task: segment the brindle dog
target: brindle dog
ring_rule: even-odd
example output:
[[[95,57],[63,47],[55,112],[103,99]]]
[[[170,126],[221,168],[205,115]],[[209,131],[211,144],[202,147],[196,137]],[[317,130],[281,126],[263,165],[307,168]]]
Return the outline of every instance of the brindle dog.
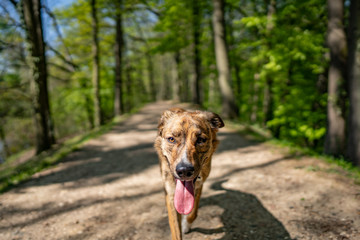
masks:
[[[219,142],[216,137],[217,130],[224,126],[222,119],[215,113],[201,111],[186,111],[180,108],[173,108],[164,112],[161,116],[158,127],[158,135],[155,141],[155,147],[158,153],[162,177],[164,185],[166,197],[166,202],[168,213],[169,223],[173,240],[178,240],[182,239],[182,233],[187,233],[190,229],[191,223],[196,219],[203,184],[207,178],[210,172],[212,155],[216,149]]]

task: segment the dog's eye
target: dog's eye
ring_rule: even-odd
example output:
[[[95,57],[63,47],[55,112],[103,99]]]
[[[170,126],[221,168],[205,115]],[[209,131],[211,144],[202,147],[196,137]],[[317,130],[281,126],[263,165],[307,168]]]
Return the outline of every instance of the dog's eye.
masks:
[[[172,137],[170,137],[166,139],[171,143],[174,143],[175,141],[176,140]]]
[[[206,141],[206,139],[201,137],[198,137],[197,142],[197,144],[205,143]]]

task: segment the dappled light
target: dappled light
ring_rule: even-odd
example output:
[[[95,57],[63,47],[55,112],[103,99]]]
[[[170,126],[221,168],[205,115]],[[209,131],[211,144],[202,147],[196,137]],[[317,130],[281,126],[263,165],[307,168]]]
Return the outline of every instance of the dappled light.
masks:
[[[79,0],[0,0],[0,239],[142,239],[240,239],[260,240],[285,239],[360,239],[360,49],[360,4],[357,0]],[[169,136],[162,136],[164,125],[170,119],[180,126]],[[184,234],[180,233],[180,218],[178,214],[190,214],[182,222]],[[187,151],[194,153],[188,160]]]

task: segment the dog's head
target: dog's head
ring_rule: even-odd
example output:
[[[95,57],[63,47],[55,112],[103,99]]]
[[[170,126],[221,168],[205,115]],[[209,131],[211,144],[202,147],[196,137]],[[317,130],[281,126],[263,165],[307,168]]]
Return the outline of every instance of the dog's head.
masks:
[[[174,108],[164,112],[160,119],[158,127],[158,136],[162,153],[167,159],[171,171],[175,178],[184,181],[196,180],[202,168],[206,167],[210,167],[208,163],[218,144],[218,140],[216,138],[216,132],[225,125],[222,120],[216,113],[201,111],[186,111],[180,108]]]

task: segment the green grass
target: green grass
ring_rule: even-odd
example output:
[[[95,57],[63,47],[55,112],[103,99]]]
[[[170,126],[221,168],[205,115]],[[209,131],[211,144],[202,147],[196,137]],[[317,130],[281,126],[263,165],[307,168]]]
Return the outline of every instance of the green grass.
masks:
[[[104,125],[97,129],[92,130],[83,134],[78,135],[59,144],[52,149],[44,152],[38,155],[31,158],[27,161],[20,163],[16,163],[17,159],[26,153],[25,151],[15,155],[9,158],[4,164],[0,165],[0,193],[7,191],[20,183],[30,179],[32,175],[40,171],[55,165],[59,162],[66,156],[70,153],[78,149],[87,141],[91,139],[99,136],[109,131],[114,125],[123,121],[128,118],[129,115],[123,115],[123,116],[116,118],[109,123]]]
[[[289,149],[289,153],[295,155],[305,155],[320,159],[325,162],[329,163],[329,167],[325,169],[321,168],[317,166],[308,166],[307,169],[309,171],[321,171],[343,175],[344,175],[354,180],[354,183],[360,184],[360,168],[355,166],[350,162],[343,158],[337,158],[327,155],[318,152],[310,148],[303,147],[295,145],[295,144],[288,141],[281,140],[275,139],[271,139],[269,142],[275,145],[283,147],[287,147]]]
[[[325,162],[329,163],[329,167],[325,169],[321,168],[318,166],[307,166],[306,169],[308,171],[320,171],[337,174],[343,175],[350,178],[354,180],[354,183],[360,185],[360,168],[355,166],[350,162],[343,158],[337,158],[320,153],[310,148],[304,147],[299,146],[289,141],[276,139],[272,137],[270,132],[256,125],[248,125],[244,124],[234,121],[226,121],[226,125],[236,130],[248,139],[255,141],[263,142],[267,142],[276,146],[283,147],[287,148],[290,155],[299,156],[309,156],[320,159]]]

